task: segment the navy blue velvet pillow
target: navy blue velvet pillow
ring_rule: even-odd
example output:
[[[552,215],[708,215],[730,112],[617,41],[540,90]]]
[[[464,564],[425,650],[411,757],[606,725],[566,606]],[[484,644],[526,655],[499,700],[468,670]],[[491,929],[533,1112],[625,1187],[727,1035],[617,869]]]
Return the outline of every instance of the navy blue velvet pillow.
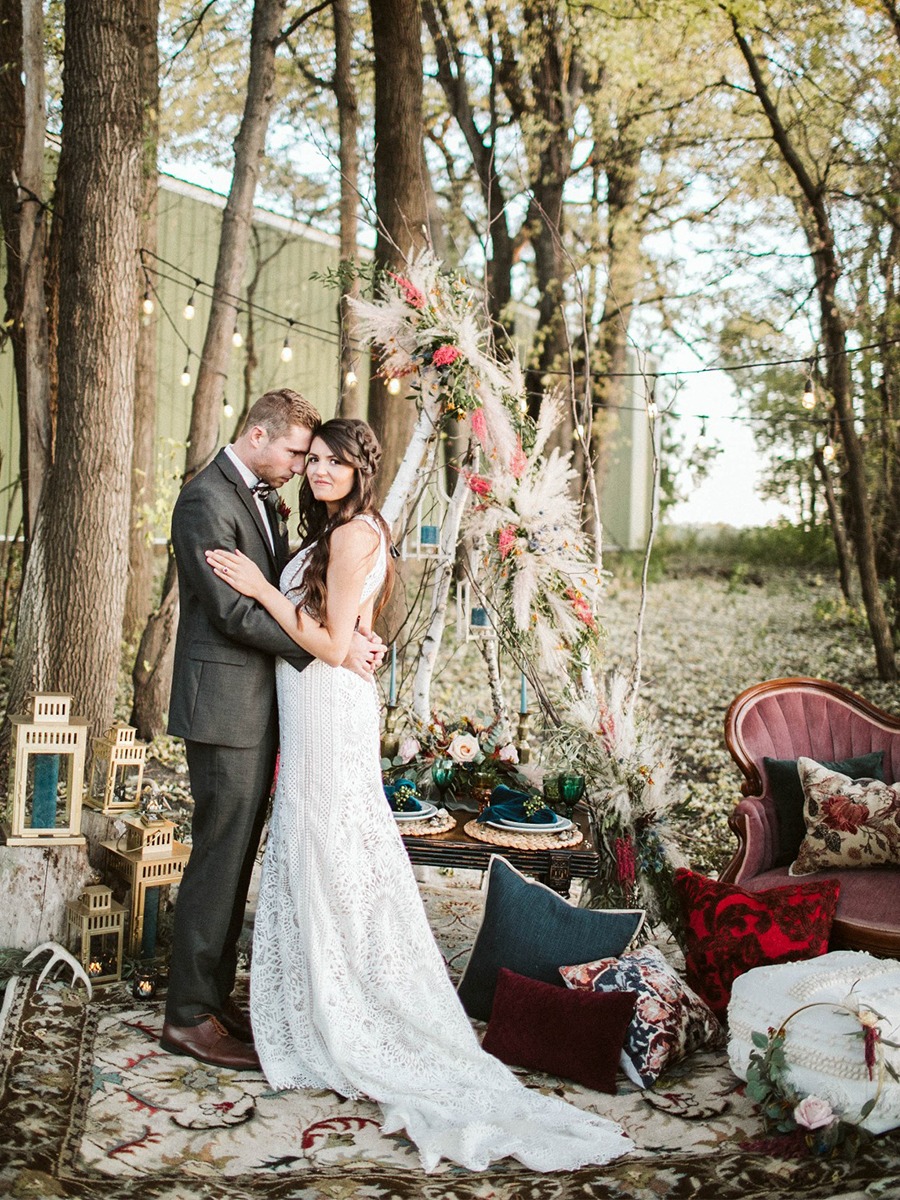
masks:
[[[461,1001],[469,1016],[485,1021],[490,1018],[498,972],[501,968],[563,988],[559,970],[561,966],[621,955],[644,922],[643,910],[593,910],[577,908],[544,885],[523,876],[499,855],[491,858],[483,918],[472,953],[457,989]]]
[[[804,816],[804,795],[797,766],[797,760],[781,760],[765,757],[763,761],[769,786],[768,791],[775,804],[777,816],[777,845],[774,866],[789,866],[795,859],[806,832]],[[871,778],[884,781],[883,763],[884,751],[874,751],[867,754],[838,761],[815,760],[827,769],[843,774],[852,779]]]

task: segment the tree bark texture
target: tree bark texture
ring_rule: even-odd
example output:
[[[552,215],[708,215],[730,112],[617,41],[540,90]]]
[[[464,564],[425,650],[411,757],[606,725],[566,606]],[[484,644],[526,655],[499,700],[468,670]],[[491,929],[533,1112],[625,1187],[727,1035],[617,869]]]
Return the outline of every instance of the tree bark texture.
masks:
[[[423,177],[422,120],[423,64],[421,37],[422,17],[420,0],[370,0],[374,53],[375,88],[374,107],[375,137],[374,176],[378,229],[375,256],[376,266],[402,272],[405,263],[427,244],[424,231],[428,219],[425,181]],[[390,395],[381,376],[372,375],[369,391],[369,421],[382,445],[381,498],[399,466],[416,424],[416,410],[405,386],[397,395]]]
[[[60,265],[58,453],[45,487],[23,585],[11,693],[11,711],[18,711],[24,693],[32,688],[72,693],[74,711],[89,718],[95,732],[111,721],[117,688],[128,561],[134,377],[137,330],[134,275],[139,232],[142,138],[139,54],[132,7],[113,0],[71,0],[66,4],[62,146],[59,168],[67,196]]]
[[[253,204],[268,126],[275,101],[275,56],[281,32],[285,0],[255,0],[251,28],[250,61],[246,99],[240,129],[235,141],[235,159],[232,182],[223,216],[211,307],[193,399],[183,482],[187,482],[212,459],[218,445],[221,410],[237,312],[237,298],[240,294],[246,267],[252,222]],[[139,644],[133,676],[135,690],[134,716],[140,718],[139,736],[149,738],[162,731],[170,687],[172,652],[171,642],[177,623],[177,582],[174,569],[168,570],[160,605],[150,616]]]
[[[874,647],[879,677],[883,680],[897,679],[897,668],[892,636],[879,586],[876,564],[874,534],[863,451],[856,429],[850,375],[846,350],[846,327],[836,292],[841,269],[823,187],[811,175],[789,133],[771,96],[758,60],[733,15],[731,19],[736,42],[748,68],[755,92],[772,130],[773,139],[798,186],[808,219],[805,230],[816,277],[822,339],[825,351],[824,363],[827,388],[832,397],[846,463],[844,498],[850,508],[850,532],[853,539],[862,594]]]
[[[355,263],[358,255],[359,183],[359,104],[353,75],[352,20],[348,0],[332,0],[335,46],[335,63],[333,86],[338,110],[340,186],[339,218],[340,260],[346,263]],[[339,299],[340,352],[338,390],[339,399],[338,416],[357,419],[363,416],[362,391],[358,381],[360,353],[353,309],[347,299],[358,297],[360,291],[359,280],[355,277],[348,282]]]
[[[44,260],[47,237],[47,211],[43,203],[45,116],[43,13],[40,0],[22,0],[21,4],[4,5],[0,46],[5,69],[0,76],[2,111],[6,114],[0,134],[0,213],[5,233],[7,269],[6,296],[15,364],[20,435],[19,461],[26,546],[30,544],[42,491],[52,456],[48,327],[44,283]]]
[[[157,335],[158,311],[142,316],[137,349],[134,410],[134,444],[131,479],[132,517],[129,538],[129,575],[123,630],[125,640],[131,642],[139,636],[153,607],[154,551],[147,532],[149,523],[145,516],[153,503],[156,449]],[[140,245],[154,254],[157,249],[157,202],[158,184],[157,151],[159,131],[159,57],[158,46],[159,0],[134,0],[140,46],[144,147]],[[134,308],[138,311],[147,284],[143,271],[136,271],[137,291]]]

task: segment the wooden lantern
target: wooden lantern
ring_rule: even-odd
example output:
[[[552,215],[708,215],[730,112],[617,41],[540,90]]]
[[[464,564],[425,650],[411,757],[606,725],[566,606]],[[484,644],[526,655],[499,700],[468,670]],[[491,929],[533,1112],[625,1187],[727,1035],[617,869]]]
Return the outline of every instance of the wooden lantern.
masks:
[[[131,890],[128,947],[129,953],[150,959],[155,952],[156,930],[160,888],[180,880],[190,854],[190,847],[174,839],[175,823],[168,819],[149,821],[141,817],[126,817],[125,846],[120,846],[121,838],[115,841],[105,841],[101,844],[108,853],[108,866],[127,882]]]
[[[89,885],[83,891],[79,900],[67,902],[67,915],[70,946],[76,953],[93,984],[103,984],[120,980],[122,963],[124,906],[112,899],[112,890],[104,885]]]
[[[136,729],[121,722],[116,722],[103,737],[95,738],[93,742],[93,763],[91,787],[85,798],[86,805],[105,814],[114,814],[136,809],[140,801],[142,781],[147,748],[146,744],[135,740]]]
[[[83,845],[86,841],[80,830],[88,720],[70,715],[71,696],[54,693],[40,693],[29,698],[30,710],[27,714],[11,716],[14,746],[9,788],[11,815],[9,823],[3,825],[8,845]]]

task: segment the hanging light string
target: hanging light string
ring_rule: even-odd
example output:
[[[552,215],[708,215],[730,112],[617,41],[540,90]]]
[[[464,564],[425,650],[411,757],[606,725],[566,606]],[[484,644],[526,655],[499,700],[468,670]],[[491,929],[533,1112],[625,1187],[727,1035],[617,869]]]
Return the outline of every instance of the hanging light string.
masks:
[[[809,355],[728,365],[714,365],[676,370],[589,372],[591,380],[618,378],[645,380],[648,386],[648,401],[644,404],[632,405],[595,401],[592,406],[595,410],[649,413],[652,419],[695,419],[701,422],[701,437],[705,436],[708,422],[715,419],[741,422],[748,425],[771,422],[772,417],[737,414],[691,414],[660,406],[655,397],[655,381],[681,378],[719,372],[726,373],[780,366],[806,365],[807,373],[801,405],[807,411],[802,414],[785,413],[778,418],[779,422],[815,426],[852,421],[864,424],[878,419],[856,415],[841,417],[833,412],[827,418],[810,416],[817,402],[813,375],[820,360],[881,349],[900,344],[900,337],[848,348],[843,351],[817,351],[812,359]],[[143,304],[151,293],[174,331],[188,351],[188,360],[194,353],[161,302],[157,286],[153,284],[151,277],[191,288],[184,315],[188,320],[187,309],[194,311],[194,300],[198,294],[212,299],[217,291],[214,286],[141,246],[139,253],[147,285]],[[339,334],[298,318],[291,317],[223,291],[222,295],[234,304],[238,318],[244,310],[285,328],[286,334],[279,354],[284,363],[292,360],[291,332],[296,329],[308,336],[337,345]],[[570,371],[549,369],[541,375],[571,378]],[[236,321],[232,342],[237,347],[242,346],[243,340]],[[177,275],[170,275],[146,262],[146,255]],[[349,387],[358,383],[355,371],[346,380]],[[364,349],[361,343],[356,348]]]

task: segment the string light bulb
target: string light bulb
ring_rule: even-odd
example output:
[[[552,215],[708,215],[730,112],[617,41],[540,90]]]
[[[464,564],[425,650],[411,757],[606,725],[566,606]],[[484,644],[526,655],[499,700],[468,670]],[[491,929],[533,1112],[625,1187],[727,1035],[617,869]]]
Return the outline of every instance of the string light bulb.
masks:
[[[815,408],[817,400],[815,393],[812,377],[808,377],[805,382],[803,395],[801,403],[803,408],[807,411],[811,411]]]
[[[396,377],[391,377],[388,381],[386,386],[389,394],[394,395],[398,394],[400,390],[400,380]]]
[[[144,314],[148,316],[152,314],[155,306],[149,290],[145,291],[142,302],[142,310]]]
[[[195,291],[193,290],[184,308],[183,313],[185,320],[192,320],[195,315],[195,307],[194,303],[195,295]]]
[[[291,361],[293,357],[293,352],[288,338],[286,335],[280,353],[281,361],[286,363]]]
[[[225,418],[231,418],[234,414],[234,410],[231,404],[226,402],[223,407],[223,414]]]
[[[347,373],[345,377],[345,386],[348,388],[355,388],[358,383],[358,377],[355,371],[351,369]]]
[[[823,461],[827,464],[833,462],[836,456],[836,451],[833,443],[829,440],[823,448],[822,453]]]
[[[237,325],[236,324],[232,336],[232,343],[235,348],[240,348],[243,344],[243,338]]]
[[[698,441],[705,442],[708,436],[708,418],[705,416],[701,416],[701,424]]]
[[[191,377],[189,365],[189,361],[186,361],[180,377],[180,382],[182,386],[186,387],[190,385],[191,381]]]

